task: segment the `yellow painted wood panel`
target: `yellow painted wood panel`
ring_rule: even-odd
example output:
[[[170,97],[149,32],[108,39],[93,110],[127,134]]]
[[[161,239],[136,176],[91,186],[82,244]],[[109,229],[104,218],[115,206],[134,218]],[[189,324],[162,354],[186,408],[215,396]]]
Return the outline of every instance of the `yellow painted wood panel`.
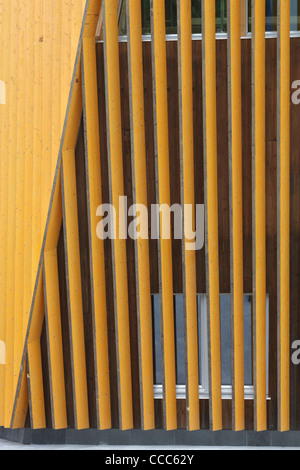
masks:
[[[33,429],[38,429],[46,427],[46,418],[44,394],[44,388],[40,339],[43,325],[45,312],[43,287],[43,279],[41,275],[38,283],[34,308],[33,319],[31,322],[31,327],[28,339],[27,351],[28,373],[29,404],[31,423]],[[26,401],[24,400],[25,396],[20,393],[24,386],[24,376],[22,381],[19,380],[17,392],[19,395],[17,410],[14,410],[13,423],[14,428],[20,420],[19,414],[24,417],[24,409],[26,409]],[[23,420],[23,427],[25,423]]]
[[[6,313],[7,291],[7,225],[8,203],[8,160],[5,156],[5,153],[1,151],[0,154],[1,175],[0,196],[0,254],[1,258],[0,267],[0,303],[1,307],[0,312],[0,341],[2,341],[5,349],[5,362],[7,357],[6,334]],[[8,91],[10,60],[9,48],[10,26],[10,7],[7,2],[3,2],[2,7],[2,16],[3,20],[2,27],[2,37],[1,35],[3,49],[1,54],[2,62],[1,79],[4,83],[6,96],[5,105],[0,105],[0,112],[2,117],[1,124],[2,130],[0,143],[2,149],[8,148],[8,131],[9,127],[8,122],[9,111],[8,104]],[[5,364],[0,364],[0,425],[4,426],[5,412],[5,380],[6,368]]]
[[[35,0],[35,6],[34,29],[34,67],[33,74],[34,86],[33,135],[33,159],[32,180],[34,188],[34,194],[32,200],[32,283],[35,283],[40,255],[42,235],[42,224],[41,220],[42,206],[42,202],[41,198],[42,192],[42,141],[43,137],[42,133],[43,99],[43,17],[43,0]],[[41,197],[34,197],[37,193]]]
[[[29,343],[27,348],[28,360],[29,365],[28,370],[29,396],[30,396],[29,400],[31,424],[32,429],[42,429],[46,427],[46,420],[44,396],[44,392],[42,376],[43,376],[42,363],[40,345],[39,339]]]
[[[243,195],[242,186],[242,113],[241,100],[242,96],[241,69],[241,47],[240,30],[242,2],[238,0],[229,0],[227,17],[229,21],[228,29],[229,33],[228,46],[229,68],[229,166],[230,215],[231,271],[231,319],[233,344],[232,348],[233,354],[233,368],[232,372],[233,394],[233,426],[236,431],[244,429],[245,423],[244,388],[244,324],[243,267],[243,206],[242,199]]]
[[[19,11],[18,26],[19,30],[18,39],[18,70],[17,93],[17,119],[16,123],[17,129],[16,166],[16,179],[15,194],[16,200],[15,241],[15,251],[16,255],[15,264],[14,308],[15,315],[14,320],[14,390],[16,389],[21,362],[23,347],[23,327],[24,295],[24,271],[23,267],[24,263],[24,207],[25,185],[24,173],[25,167],[25,112],[26,106],[25,95],[25,91],[26,78],[24,79],[26,67],[25,62],[25,40],[26,2],[23,0],[19,2]]]
[[[107,110],[108,148],[109,173],[110,185],[110,201],[116,211],[116,236],[112,243],[113,278],[117,342],[118,380],[119,392],[119,416],[121,429],[129,429],[133,427],[133,416],[130,347],[129,314],[127,260],[126,241],[120,235],[120,227],[123,232],[124,228],[119,225],[119,198],[124,196],[122,140],[121,115],[120,79],[119,60],[118,27],[118,0],[104,1],[103,8],[104,42],[105,62],[105,73],[107,92]]]
[[[147,194],[147,176],[145,130],[143,68],[142,33],[141,4],[139,0],[130,0],[127,4],[128,46],[128,54],[131,121],[131,136],[132,140],[131,153],[134,198],[135,204],[148,207]],[[139,362],[141,381],[140,387],[142,411],[142,429],[153,429],[155,426],[153,380],[153,360],[152,327],[151,296],[149,250],[149,241],[140,237],[135,242],[136,264],[137,302],[139,329]]]
[[[283,0],[279,1],[278,24],[278,78],[279,82],[278,105],[278,166],[277,170],[278,174],[278,228],[277,232],[279,240],[278,249],[278,301],[279,359],[278,364],[279,386],[278,391],[279,401],[278,426],[280,431],[288,431],[290,427],[290,13],[290,0]]]
[[[49,368],[49,375],[51,400],[52,426],[55,429],[63,429],[67,427],[67,417],[66,398],[64,368],[63,348],[61,319],[59,281],[57,254],[57,249],[44,252],[44,267],[43,271],[44,289],[45,311],[47,338],[47,348]]]
[[[170,207],[169,133],[168,128],[167,74],[165,34],[165,4],[159,0],[152,0],[151,5],[153,10],[152,25],[152,51],[154,98],[155,134],[156,164],[156,178],[157,182],[156,195],[158,204],[165,204]],[[159,259],[160,292],[161,306],[163,347],[164,353],[163,375],[164,387],[164,410],[165,426],[167,430],[175,429],[177,425],[176,392],[175,351],[174,326],[173,283],[172,248],[171,239],[163,238],[162,213],[160,213],[160,239],[158,243]],[[166,224],[171,223],[169,218]]]
[[[205,130],[204,137],[204,164],[205,172],[204,176],[206,221],[206,267],[208,303],[209,329],[210,381],[210,423],[212,430],[222,430],[221,374],[220,316],[219,281],[219,258],[218,235],[218,191],[217,182],[218,178],[217,171],[217,123],[216,114],[217,110],[216,95],[216,55],[215,32],[215,3],[208,0],[204,0],[203,41],[203,54],[202,58],[203,76],[203,89]]]
[[[53,19],[52,15],[53,11],[53,3],[46,0],[44,1],[43,22],[43,66],[42,107],[43,105],[42,124],[42,171],[41,175],[42,189],[42,204],[41,221],[42,235],[44,234],[47,214],[49,205],[49,199],[53,182],[51,177],[52,167],[52,120],[53,116],[52,101],[53,66],[53,43],[52,39],[53,35]]]
[[[190,250],[188,245],[191,241],[185,238],[186,227],[195,227],[195,198],[194,175],[194,142],[193,119],[193,77],[192,48],[191,1],[187,1],[185,5],[178,3],[178,30],[179,94],[180,107],[179,112],[181,142],[180,147],[181,195],[181,201],[184,212],[184,220],[183,224],[184,230],[182,249],[183,254],[182,259],[183,281],[184,308],[186,335],[186,343],[187,391],[187,429],[192,430],[200,429],[199,390],[198,334],[196,267],[196,254],[194,250]],[[192,220],[188,220],[190,212],[184,208],[188,206],[192,208]]]
[[[62,80],[62,70],[63,66],[62,62],[63,26],[62,10],[63,12],[62,2],[58,1],[59,2],[53,2],[53,26],[52,41],[53,63],[52,72],[53,76],[52,85],[52,151],[51,174],[51,185],[53,182],[57,161],[57,160],[61,139],[63,119],[62,118],[62,89],[63,85]]]
[[[252,177],[253,191],[253,302],[254,326],[254,384],[255,390],[254,411],[255,430],[260,431],[267,429],[266,377],[266,206],[265,183],[265,78],[265,3],[255,0],[252,4],[252,24],[253,28],[252,37],[252,73],[253,125],[253,155],[252,159],[253,165]]]
[[[26,102],[25,117],[25,152],[26,156],[25,160],[24,181],[25,179],[24,190],[24,256],[23,279],[24,291],[23,343],[26,335],[31,305],[33,288],[34,283],[33,279],[32,270],[33,264],[32,260],[33,252],[33,217],[32,217],[34,193],[33,176],[33,137],[34,131],[33,127],[34,117],[34,44],[35,0],[30,0],[26,2],[26,18],[25,41],[25,54],[26,58],[25,63],[26,71],[25,78],[26,76],[25,97]]]

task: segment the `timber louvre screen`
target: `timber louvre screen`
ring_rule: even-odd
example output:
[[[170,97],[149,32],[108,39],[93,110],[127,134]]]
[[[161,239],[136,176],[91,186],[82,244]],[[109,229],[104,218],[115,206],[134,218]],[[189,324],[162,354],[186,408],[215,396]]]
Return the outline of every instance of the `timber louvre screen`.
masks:
[[[124,105],[120,47],[118,42],[118,0],[87,0],[66,112],[55,99],[55,88],[50,73],[41,87],[40,69],[35,71],[37,88],[22,85],[23,61],[18,68],[14,44],[11,44],[11,60],[6,47],[0,59],[0,73],[8,76],[10,68],[18,70],[14,85],[6,86],[9,108],[1,104],[1,277],[0,341],[6,344],[6,364],[0,364],[0,427],[24,428],[29,410],[29,424],[33,429],[52,427],[54,430],[68,427],[72,423],[76,429],[118,427],[123,430],[134,428],[155,429],[160,413],[158,401],[154,399],[153,348],[151,295],[153,241],[136,240],[133,247],[123,238],[112,239],[109,245],[96,237],[96,208],[103,202],[104,186],[108,189],[108,199],[117,209],[119,196],[125,196],[130,178],[133,202],[149,206],[151,202],[172,205],[172,156],[166,40],[165,40],[165,7],[161,0],[151,0],[151,89],[146,91],[152,94],[155,187],[150,200],[147,192],[148,130],[140,0],[127,0],[128,43],[127,46],[129,102]],[[217,126],[217,46],[214,1],[202,0],[202,124],[205,217],[205,261],[207,308],[208,308],[209,426],[213,431],[223,429],[222,379],[221,379],[218,126]],[[252,257],[254,430],[267,430],[266,299],[265,5],[261,0],[252,0]],[[229,205],[230,210],[230,294],[232,335],[232,430],[245,430],[245,399],[244,400],[243,229],[241,0],[227,0]],[[184,408],[188,430],[200,430],[205,407],[199,400],[198,336],[197,320],[197,254],[186,249],[185,240],[181,241],[179,261],[182,274],[186,400],[179,401],[176,396],[176,343],[174,318],[174,280],[177,268],[172,241],[161,238],[156,241],[158,288],[162,331],[162,427],[168,430],[180,428],[178,410]],[[290,220],[290,0],[278,0],[277,83],[278,155],[277,176],[278,250],[278,430],[290,430],[289,257]],[[182,8],[183,2],[177,2],[178,44],[177,44],[176,73],[178,78],[179,196],[182,204],[196,204],[193,41],[192,41],[191,0],[186,0],[188,8]],[[9,42],[9,26],[14,29],[25,22],[25,4],[18,14],[15,2],[2,2],[1,34],[5,45]],[[81,133],[84,135],[86,219],[83,221],[78,216],[78,192],[81,189],[75,155]],[[35,110],[32,125],[34,133],[31,141],[26,144],[44,157],[39,162],[33,159],[33,173],[22,167],[24,129],[30,129],[30,107],[34,96]],[[22,206],[26,217],[32,217],[32,227],[26,227],[26,240],[32,251],[21,252],[25,242],[17,230],[28,222],[18,213],[8,216],[7,207],[17,207],[23,191],[33,212]],[[83,231],[87,230],[89,295],[91,313],[85,311],[81,252]],[[54,135],[61,134],[57,164],[48,158],[54,147],[50,134],[56,125],[53,116],[59,108],[65,123]],[[99,14],[102,13],[104,70],[97,69],[97,50],[94,46]],[[124,106],[130,110],[130,175],[124,157]],[[41,120],[40,104],[49,101],[48,88],[53,98],[51,123],[43,116],[42,140],[33,124]],[[41,33],[42,18],[49,13],[42,1],[32,1],[38,19],[31,25],[37,35]],[[51,47],[34,51],[35,62],[47,65]],[[99,116],[100,101],[105,109],[106,150],[98,132],[104,125]],[[51,184],[53,183],[45,231],[44,220],[39,220],[40,205],[46,213]],[[59,269],[59,240],[64,254],[64,280]],[[28,180],[16,193],[18,175],[24,171]],[[19,273],[25,262],[33,273],[28,281],[25,272]],[[87,342],[87,314],[90,313],[90,343]],[[36,185],[42,194],[41,200],[31,190]],[[5,148],[19,159],[5,158]],[[61,10],[50,11],[61,21]],[[24,116],[19,110],[18,99],[25,107]],[[30,289],[30,314],[26,305]],[[18,34],[19,48],[25,38]],[[23,296],[16,291],[22,283]],[[101,72],[103,89],[98,88]],[[35,277],[34,264],[39,266]]]

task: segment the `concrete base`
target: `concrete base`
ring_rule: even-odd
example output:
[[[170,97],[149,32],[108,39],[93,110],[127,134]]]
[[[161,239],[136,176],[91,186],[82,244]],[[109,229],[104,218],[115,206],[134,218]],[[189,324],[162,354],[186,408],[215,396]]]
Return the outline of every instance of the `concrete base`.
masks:
[[[187,446],[213,446],[286,447],[300,447],[300,431],[290,431],[282,433],[275,431],[258,432],[248,431],[235,432],[227,430],[214,432],[206,430],[194,431],[190,432],[185,430],[168,431],[160,430],[145,431],[137,430],[122,431],[115,429],[104,431],[90,429],[78,431],[70,428],[56,431],[52,429],[34,430],[29,428],[14,430],[0,428],[0,439],[21,443],[27,445],[33,444],[42,445],[93,445],[152,446],[172,446],[176,445]]]

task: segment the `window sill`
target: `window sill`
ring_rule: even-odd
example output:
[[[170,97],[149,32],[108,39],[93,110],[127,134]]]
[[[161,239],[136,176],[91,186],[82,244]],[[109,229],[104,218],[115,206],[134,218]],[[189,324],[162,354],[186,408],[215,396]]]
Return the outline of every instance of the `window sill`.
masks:
[[[178,35],[176,34],[166,34],[166,41],[178,41]],[[267,32],[266,31],[265,36],[266,39],[277,38],[277,32]],[[227,33],[216,33],[216,40],[228,39],[227,38]],[[144,34],[146,35],[142,35],[142,41],[145,42],[151,42],[151,34]],[[293,38],[300,37],[300,31],[291,31],[290,34],[290,38]],[[192,36],[192,40],[202,40],[202,34],[193,34]],[[120,43],[121,42],[127,42],[127,36],[125,35],[120,35],[118,39]],[[241,39],[251,39],[252,35],[251,31],[250,33],[245,34],[247,35],[241,37]],[[99,39],[97,38],[96,42],[98,42],[102,43],[104,39]]]
[[[232,400],[232,387],[222,385],[222,400]],[[178,400],[182,399],[186,399],[186,389],[185,385],[176,385],[176,397]],[[254,400],[254,386],[245,386],[244,391],[244,400]],[[154,399],[163,399],[163,389],[162,385],[154,385]],[[205,399],[203,400],[209,399],[209,395],[207,391],[201,386],[199,386],[199,399]],[[267,396],[266,399],[271,401],[271,397]]]

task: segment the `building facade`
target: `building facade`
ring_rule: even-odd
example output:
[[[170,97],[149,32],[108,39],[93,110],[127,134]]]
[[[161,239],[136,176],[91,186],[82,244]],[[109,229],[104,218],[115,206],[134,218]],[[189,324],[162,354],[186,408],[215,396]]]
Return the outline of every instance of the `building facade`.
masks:
[[[230,433],[228,442],[270,439],[268,443],[300,439],[299,383],[300,378],[299,265],[299,213],[300,181],[299,138],[300,68],[299,55],[300,2],[294,0],[262,1],[230,0],[128,1],[47,2],[40,0],[18,2],[2,0],[0,7],[0,104],[1,179],[0,314],[0,427],[3,437],[47,432],[50,439],[55,433],[91,430],[109,443],[113,432],[121,439],[168,442],[172,430],[174,442],[200,443]]]

